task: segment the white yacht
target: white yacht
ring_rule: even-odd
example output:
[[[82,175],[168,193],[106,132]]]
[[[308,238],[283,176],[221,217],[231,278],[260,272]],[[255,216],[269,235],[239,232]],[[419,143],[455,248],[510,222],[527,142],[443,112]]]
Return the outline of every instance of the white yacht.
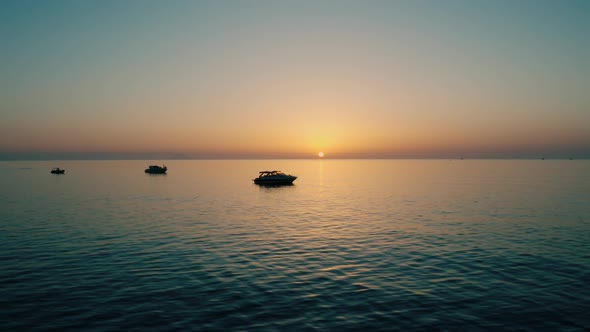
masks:
[[[297,176],[286,174],[280,171],[260,171],[258,177],[253,180],[255,184],[281,185],[284,184],[292,184],[295,179],[297,179]]]

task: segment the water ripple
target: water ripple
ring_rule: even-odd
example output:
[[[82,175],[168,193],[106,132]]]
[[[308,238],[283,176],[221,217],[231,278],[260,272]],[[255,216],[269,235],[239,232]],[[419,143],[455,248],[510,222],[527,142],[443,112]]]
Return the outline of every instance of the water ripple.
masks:
[[[359,179],[343,176],[356,164],[344,162],[331,164],[296,163],[300,177],[296,186],[263,188],[248,183],[233,186],[220,180],[219,166],[225,170],[231,162],[217,162],[214,168],[195,161],[176,165],[182,176],[146,177],[130,168],[125,178],[107,179],[98,168],[94,177],[63,177],[57,182],[34,184],[35,168],[14,187],[30,188],[20,193],[0,192],[4,202],[0,227],[0,330],[7,331],[188,331],[301,331],[358,331],[479,331],[502,330],[525,331],[583,331],[589,329],[590,294],[586,291],[590,278],[590,211],[581,197],[588,197],[587,178],[565,178],[570,184],[555,182],[525,187],[531,169],[522,172],[504,168],[502,177],[491,179],[480,168],[491,164],[480,164],[460,170],[431,161],[416,168],[390,161],[364,163],[371,175],[394,168],[407,175],[388,179]],[[195,168],[209,180],[192,176]],[[527,164],[546,178],[545,170]],[[420,173],[430,166],[434,176]],[[243,169],[255,162],[238,162]],[[37,181],[50,181],[39,174]],[[555,201],[558,196],[568,200]]]

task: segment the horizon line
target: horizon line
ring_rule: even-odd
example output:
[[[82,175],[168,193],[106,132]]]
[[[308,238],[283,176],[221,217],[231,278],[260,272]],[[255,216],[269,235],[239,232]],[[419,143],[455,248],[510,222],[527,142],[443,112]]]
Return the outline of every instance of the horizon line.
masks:
[[[590,157],[547,157],[543,158],[531,157],[465,157],[461,158],[453,157],[335,157],[331,158],[327,157],[320,158],[320,157],[255,157],[248,158],[242,157],[211,157],[189,158],[100,158],[4,158],[0,157],[0,162],[27,161],[143,161],[158,160],[162,161],[166,160],[171,161],[196,161],[203,160],[201,161],[246,160],[315,160],[320,161],[324,160],[328,161],[333,160],[447,160],[451,161],[488,160],[538,160],[542,161],[547,160],[590,160]]]
[[[103,151],[85,152],[54,152],[32,151],[27,152],[21,151],[0,151],[0,161],[62,160],[282,160],[389,160],[417,159],[432,160],[459,160],[463,159],[504,160],[535,160],[552,159],[556,160],[569,159],[590,159],[590,152],[585,149],[573,149],[558,151],[552,150],[543,152],[539,151],[466,151],[462,152],[456,151],[449,151],[416,153],[380,154],[364,153],[350,154],[338,153],[330,154],[320,157],[316,154],[288,153],[247,153],[181,152],[107,152]]]

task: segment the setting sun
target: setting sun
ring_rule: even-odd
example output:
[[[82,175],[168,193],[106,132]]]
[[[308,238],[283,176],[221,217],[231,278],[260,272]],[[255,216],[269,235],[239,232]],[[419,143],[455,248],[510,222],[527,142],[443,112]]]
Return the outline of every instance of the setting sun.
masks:
[[[318,155],[318,157],[323,158],[325,156],[324,152],[319,152]]]

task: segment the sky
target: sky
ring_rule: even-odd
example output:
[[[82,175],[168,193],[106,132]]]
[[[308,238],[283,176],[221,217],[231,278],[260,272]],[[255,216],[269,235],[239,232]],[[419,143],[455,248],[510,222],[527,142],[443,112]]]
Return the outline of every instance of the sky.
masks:
[[[499,0],[395,1],[304,0],[164,1],[138,0],[74,0],[70,1],[0,0],[0,158],[145,158],[156,155],[171,158],[315,158],[321,150],[329,158],[590,158],[590,1]]]

